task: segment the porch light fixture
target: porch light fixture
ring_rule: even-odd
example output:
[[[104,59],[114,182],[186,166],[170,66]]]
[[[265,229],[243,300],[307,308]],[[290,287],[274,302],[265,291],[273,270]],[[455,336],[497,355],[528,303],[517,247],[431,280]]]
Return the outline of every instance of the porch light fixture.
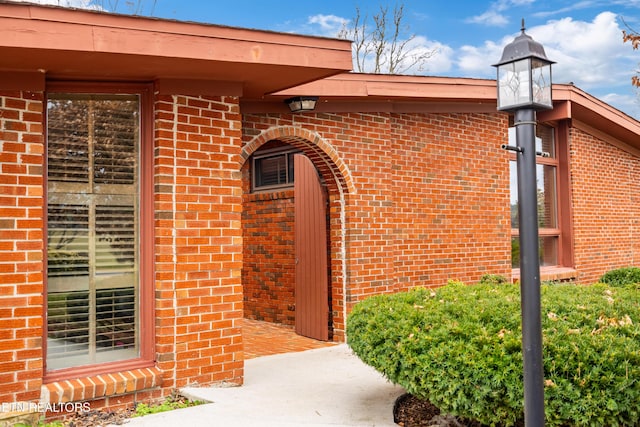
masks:
[[[501,60],[494,65],[497,69],[498,101],[498,111],[514,111],[518,109],[529,107],[537,110],[552,109],[552,89],[551,66],[554,62],[549,60],[546,56],[543,46],[525,34],[524,18],[522,22],[521,34],[504,48]]]
[[[284,101],[288,106],[291,112],[301,112],[312,111],[315,109],[318,98],[317,96],[300,96],[296,97],[289,98]]]
[[[543,427],[545,423],[544,400],[544,377],[542,343],[540,277],[539,242],[537,204],[536,152],[535,141],[536,110],[553,109],[552,99],[551,62],[546,56],[543,46],[525,33],[524,19],[522,19],[522,33],[504,48],[501,60],[494,65],[497,69],[497,110],[514,112],[514,125],[516,129],[516,146],[503,145],[503,148],[516,152],[517,158],[518,202],[520,253],[520,272],[524,405],[524,419],[526,427]]]

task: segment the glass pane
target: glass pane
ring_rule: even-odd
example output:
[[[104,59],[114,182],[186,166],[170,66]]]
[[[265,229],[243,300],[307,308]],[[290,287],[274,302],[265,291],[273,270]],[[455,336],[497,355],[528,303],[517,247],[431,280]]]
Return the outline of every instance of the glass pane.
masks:
[[[49,370],[130,359],[139,356],[139,337],[137,311],[139,250],[138,210],[139,100],[137,95],[53,94],[47,102],[48,150],[47,319],[47,366]]]
[[[542,165],[538,164],[536,167],[537,187],[537,202],[538,224],[539,228],[557,228],[557,221],[556,170],[556,166]]]
[[[117,101],[105,101],[94,104],[93,110],[95,146],[93,150],[94,164],[93,170],[95,183],[100,184],[134,184],[134,170],[136,163],[136,148],[138,117],[136,106],[136,100],[119,100]]]
[[[255,186],[257,187],[281,185],[287,183],[287,156],[281,153],[280,155],[255,159]]]
[[[540,152],[548,153],[550,158],[556,158],[555,141],[555,130],[553,127],[541,125],[536,125],[536,150]],[[515,144],[515,135],[514,137],[514,146]]]
[[[557,207],[557,167],[554,165],[549,165],[537,164],[536,169],[537,192],[538,198],[538,223],[540,228],[558,228]],[[513,159],[510,163],[510,202],[511,228],[519,228],[518,207],[518,191],[517,162]],[[539,151],[544,151],[549,153],[551,157],[555,157],[554,129],[546,126],[537,126],[536,149]],[[515,128],[509,128],[509,145],[516,145],[516,137]]]
[[[519,228],[518,205],[518,190],[517,169],[517,165],[516,161],[509,161],[510,169],[510,208],[511,228]]]
[[[557,211],[557,196],[556,167],[554,166],[537,164],[536,169],[537,191],[537,202],[538,228],[558,228]],[[511,228],[515,229],[519,228],[518,199],[517,174],[517,163],[514,161],[510,161],[510,204]]]
[[[50,280],[60,277],[79,276],[89,275],[89,210],[87,206],[69,204],[61,205],[49,203],[48,210],[48,273]]]
[[[516,237],[511,239],[511,260],[512,268],[519,268],[520,266],[520,246],[519,237]]]
[[[529,59],[521,60],[498,66],[499,104],[498,108],[502,108],[531,103],[529,77]]]
[[[533,100],[535,103],[551,107],[553,106],[551,98],[551,65],[534,58],[531,60],[532,74],[532,80]]]
[[[558,236],[544,236],[539,238],[539,250],[538,252],[540,267],[549,266],[554,266],[558,265]],[[511,239],[511,254],[512,268],[520,268],[520,244],[518,236]]]
[[[294,181],[294,163],[295,165],[294,157],[297,153],[290,153],[287,155],[288,163],[288,173],[287,180],[286,182],[291,185]]]
[[[64,181],[88,183],[89,159],[89,130],[87,108],[86,103],[77,103],[67,99],[48,99],[48,125],[47,129],[48,147],[47,155],[48,169],[48,181]]]

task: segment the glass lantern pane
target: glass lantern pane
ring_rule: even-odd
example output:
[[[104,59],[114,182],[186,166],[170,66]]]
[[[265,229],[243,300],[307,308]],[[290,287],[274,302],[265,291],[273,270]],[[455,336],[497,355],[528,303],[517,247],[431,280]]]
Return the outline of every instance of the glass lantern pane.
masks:
[[[532,76],[533,98],[534,103],[552,108],[553,106],[551,96],[551,65],[540,60],[532,59]]]
[[[529,76],[529,58],[523,59],[498,66],[498,80],[499,90],[498,109],[507,109],[512,107],[531,103],[530,85]]]

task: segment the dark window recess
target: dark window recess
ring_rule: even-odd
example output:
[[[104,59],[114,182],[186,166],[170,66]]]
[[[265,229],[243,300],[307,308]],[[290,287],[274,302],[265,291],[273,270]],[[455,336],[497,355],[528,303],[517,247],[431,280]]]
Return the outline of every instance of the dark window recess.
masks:
[[[281,152],[279,153],[255,157],[253,163],[253,186],[255,190],[289,186],[293,186],[294,174],[294,166],[293,157],[295,153],[291,152]]]

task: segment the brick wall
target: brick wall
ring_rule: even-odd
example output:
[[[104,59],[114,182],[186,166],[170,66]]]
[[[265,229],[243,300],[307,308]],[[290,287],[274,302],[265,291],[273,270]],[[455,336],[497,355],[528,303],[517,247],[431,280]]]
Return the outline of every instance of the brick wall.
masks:
[[[579,281],[585,283],[594,283],[605,272],[616,268],[634,265],[640,267],[640,179],[640,159],[577,128],[572,128],[570,149],[572,200],[575,254],[575,260]]]
[[[270,115],[248,114],[243,116],[243,133],[246,155],[256,150],[256,145],[269,142],[269,135],[302,149],[314,162],[327,183],[330,201],[330,231],[332,310],[336,340],[342,338],[345,310],[341,305],[346,287],[348,307],[369,295],[400,290],[416,286],[441,286],[451,279],[476,282],[482,274],[499,274],[510,276],[509,172],[507,154],[499,146],[506,142],[507,116],[495,114],[324,114]],[[304,129],[309,135],[296,134],[296,129]],[[347,245],[340,246],[343,234]],[[345,169],[336,163],[343,160]]]
[[[243,213],[242,217],[244,242],[243,273],[244,315],[248,318],[267,321],[291,326],[295,326],[295,296],[294,292],[295,278],[294,218],[295,214],[293,190],[246,194],[243,199]]]
[[[202,385],[225,381],[235,383],[242,383],[243,369],[242,342],[240,323],[243,315],[241,279],[242,253],[241,218],[242,198],[241,175],[238,169],[241,137],[238,99],[233,97],[210,97],[158,96],[156,103],[155,167],[156,251],[156,342],[159,368],[165,372],[162,387],[180,387],[197,384]]]
[[[39,399],[42,381],[43,353],[42,345],[43,309],[43,192],[44,144],[42,121],[43,98],[42,93],[22,92],[0,92],[0,403]]]
[[[510,252],[509,182],[508,155],[499,147],[506,133],[506,125],[497,114],[452,114],[410,115],[392,115],[392,151],[393,187],[392,224],[394,236],[394,278],[399,288],[417,286],[436,286],[444,284],[450,279],[459,279],[468,282],[475,282],[484,274],[500,274],[508,277],[511,271]]]
[[[106,406],[111,409],[165,396],[175,387],[223,382],[241,383],[243,375],[242,340],[239,323],[242,317],[241,267],[242,263],[241,222],[241,177],[238,168],[241,145],[238,99],[233,97],[198,98],[179,96],[158,96],[155,103],[154,167],[155,227],[155,334],[157,366],[63,380],[43,384],[43,280],[44,216],[43,212],[44,178],[43,93],[3,92],[0,96],[0,311],[0,403],[41,400],[46,403],[85,401],[94,409]]]
[[[92,407],[126,405],[136,400],[159,398],[175,387],[222,382],[242,383],[243,363],[240,323],[243,313],[243,233],[266,219],[264,210],[284,212],[289,194],[249,196],[238,166],[262,145],[276,139],[301,149],[313,161],[325,181],[329,198],[329,237],[332,322],[335,341],[344,339],[344,320],[349,307],[369,295],[421,286],[439,286],[454,278],[473,283],[486,273],[510,276],[509,183],[508,154],[498,148],[506,141],[507,117],[500,114],[327,114],[246,115],[241,119],[237,98],[156,95],[154,140],[155,276],[155,367],[42,384],[43,344],[44,147],[42,118],[42,93],[2,92],[0,96],[0,403],[44,399],[54,402],[75,399],[92,400]],[[581,282],[590,283],[609,269],[638,263],[639,182],[640,164],[638,158],[574,127],[571,131],[571,176],[576,268]],[[254,256],[255,234],[245,242],[245,278],[256,269],[249,265]],[[276,296],[282,313],[291,311],[284,294]],[[243,197],[250,205],[242,218]],[[278,233],[283,243],[292,240],[284,233]],[[262,202],[276,203],[268,208]]]

